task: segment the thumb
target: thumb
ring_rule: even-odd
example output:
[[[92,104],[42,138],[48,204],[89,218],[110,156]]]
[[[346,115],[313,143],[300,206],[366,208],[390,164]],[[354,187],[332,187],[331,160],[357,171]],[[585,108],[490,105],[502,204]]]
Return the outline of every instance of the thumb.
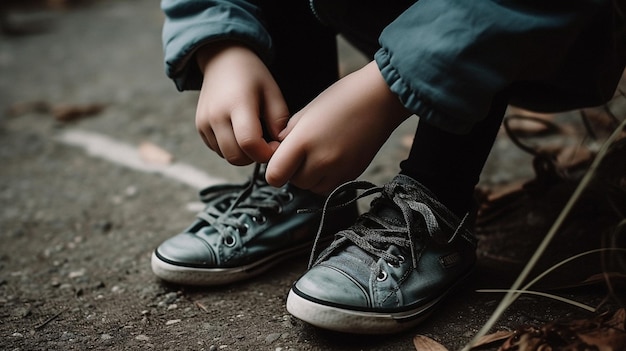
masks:
[[[298,122],[302,115],[302,111],[301,111],[296,114],[290,119],[289,120],[287,124],[278,134],[278,139],[279,141],[283,141],[291,132],[295,126]]]

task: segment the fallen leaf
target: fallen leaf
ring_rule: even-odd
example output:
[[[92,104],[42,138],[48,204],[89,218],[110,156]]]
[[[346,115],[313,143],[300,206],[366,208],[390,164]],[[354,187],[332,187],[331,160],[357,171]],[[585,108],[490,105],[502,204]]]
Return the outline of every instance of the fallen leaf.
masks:
[[[142,142],[139,147],[139,152],[140,156],[145,162],[153,164],[164,165],[168,165],[172,163],[173,159],[173,155],[168,152],[160,147],[152,143],[148,142]]]
[[[520,328],[512,334],[497,351],[529,351],[552,350],[574,351],[579,350],[626,351],[626,335],[625,326],[626,312],[622,307],[611,315],[607,313],[588,319],[582,319],[565,322],[551,322],[540,327],[528,326]]]
[[[554,122],[554,115],[533,114],[526,113],[522,114],[508,115],[506,122],[511,132],[521,137],[524,136],[541,136],[558,132],[559,127]]]
[[[439,343],[432,339],[426,336],[422,335],[416,335],[413,340],[414,345],[417,351],[448,351],[448,349]]]
[[[104,108],[104,106],[100,104],[89,104],[85,105],[60,105],[52,107],[52,114],[55,119],[63,122],[67,122],[75,120],[86,117],[92,116],[101,112]]]

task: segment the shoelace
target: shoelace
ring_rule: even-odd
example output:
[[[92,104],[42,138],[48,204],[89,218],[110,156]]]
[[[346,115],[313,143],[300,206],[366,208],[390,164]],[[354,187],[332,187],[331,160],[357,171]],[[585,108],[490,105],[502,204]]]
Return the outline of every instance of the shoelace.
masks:
[[[445,243],[452,242],[459,233],[467,217],[463,218],[452,236],[448,238],[444,237],[438,221],[433,211],[423,200],[424,195],[409,190],[405,185],[394,182],[389,183],[382,187],[366,181],[353,181],[344,184],[333,191],[327,199],[324,206],[320,226],[313,247],[309,263],[309,268],[327,258],[338,248],[349,242],[354,244],[371,255],[383,259],[390,265],[397,266],[406,260],[403,256],[391,254],[387,250],[391,244],[410,251],[413,267],[415,268],[419,259],[414,241],[415,238],[424,238],[424,234],[428,235],[438,242]],[[355,224],[348,229],[338,232],[334,241],[314,261],[317,246],[328,211],[351,204],[359,199],[380,192],[380,197],[374,200],[371,211],[361,215]],[[397,224],[392,220],[386,220],[380,217],[377,212],[379,206],[394,206],[402,212],[403,222]],[[333,206],[329,205],[338,194],[341,194],[349,190],[364,190],[361,194],[354,197],[339,205]]]
[[[243,185],[227,186],[218,190],[225,194],[215,196],[208,192],[203,192],[201,198],[206,204],[205,208],[196,216],[218,231],[227,247],[235,244],[233,231],[228,229],[233,227],[238,235],[245,235],[249,228],[247,224],[242,222],[241,215],[247,215],[255,222],[261,224],[265,222],[269,214],[278,214],[283,210],[281,200],[287,202],[293,198],[293,194],[282,189],[275,188],[264,182],[261,177],[260,164],[256,164],[251,179]],[[241,188],[239,192],[234,191]]]

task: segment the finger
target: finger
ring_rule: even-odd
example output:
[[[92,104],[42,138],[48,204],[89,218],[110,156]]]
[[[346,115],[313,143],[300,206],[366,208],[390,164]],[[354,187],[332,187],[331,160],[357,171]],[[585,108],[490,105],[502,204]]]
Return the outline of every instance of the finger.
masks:
[[[273,153],[274,149],[268,145],[267,141],[263,137],[263,130],[259,116],[258,110],[248,107],[240,107],[233,110],[231,114],[232,128],[237,143],[240,149],[246,156],[249,159],[259,163],[265,163],[269,160]]]
[[[277,140],[281,141],[285,139],[291,132],[306,111],[306,107],[302,110],[295,114],[291,117],[286,125],[278,134],[278,138]]]
[[[269,161],[266,168],[266,181],[271,185],[277,187],[282,186],[288,182],[298,170],[305,160],[305,153],[295,147],[283,142],[278,147]]]
[[[232,125],[228,122],[223,124],[214,126],[214,132],[219,148],[225,159],[231,164],[239,166],[247,165],[253,162],[240,148],[235,136]]]
[[[321,177],[323,178],[319,179],[318,183],[310,187],[308,190],[314,193],[321,195],[327,195],[335,189],[336,187],[332,185],[328,182],[326,181],[326,177]]]
[[[314,162],[306,162],[311,160],[304,158],[297,169],[295,173],[290,177],[289,182],[299,188],[313,191],[314,192],[323,192],[326,188],[323,182],[323,176],[324,172],[320,172],[317,166]]]
[[[220,149],[215,138],[215,136],[211,130],[207,132],[203,132],[202,130],[198,130],[199,133],[204,143],[213,151],[223,158],[223,155]],[[209,136],[206,135],[208,134]]]
[[[336,178],[332,176],[323,176],[318,183],[308,189],[317,194],[323,195],[327,195],[346,182],[353,180],[353,179],[345,177],[343,178]]]

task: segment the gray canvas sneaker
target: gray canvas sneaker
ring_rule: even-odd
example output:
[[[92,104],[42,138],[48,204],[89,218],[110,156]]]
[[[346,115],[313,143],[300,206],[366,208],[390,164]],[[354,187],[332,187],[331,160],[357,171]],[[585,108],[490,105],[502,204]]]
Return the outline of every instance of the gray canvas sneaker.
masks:
[[[414,326],[428,316],[439,302],[460,282],[469,274],[476,260],[476,239],[468,229],[467,217],[460,219],[437,201],[429,191],[410,177],[399,175],[382,188],[366,182],[351,182],[337,189],[342,191],[350,187],[365,189],[360,197],[380,192],[380,196],[373,200],[370,211],[361,215],[353,226],[336,234],[335,239],[310,265],[310,269],[292,286],[287,299],[287,310],[296,317],[318,327],[342,332],[376,334],[399,332]]]
[[[287,184],[281,188],[274,188],[266,183],[260,165],[256,166],[252,180],[242,185],[221,185],[207,188],[201,191],[200,196],[206,208],[198,214],[198,218],[189,228],[165,241],[154,250],[151,261],[152,270],[160,278],[169,282],[190,285],[217,285],[226,284],[250,278],[263,272],[279,262],[295,256],[306,255],[310,252],[320,218],[320,212],[296,213],[299,209],[321,208],[325,198]],[[332,224],[337,230],[345,228],[352,224],[357,216],[356,205],[343,209],[343,215]]]

